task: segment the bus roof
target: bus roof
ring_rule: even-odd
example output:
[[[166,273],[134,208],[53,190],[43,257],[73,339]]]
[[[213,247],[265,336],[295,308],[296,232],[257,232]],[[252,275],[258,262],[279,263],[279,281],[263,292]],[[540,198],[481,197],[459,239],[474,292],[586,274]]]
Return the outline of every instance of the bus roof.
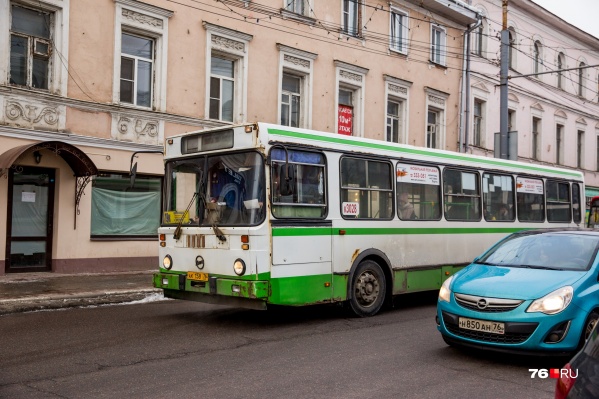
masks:
[[[182,137],[194,134],[211,132],[217,130],[256,125],[261,133],[263,143],[266,147],[270,141],[284,142],[297,144],[310,145],[324,149],[330,149],[342,151],[354,151],[398,158],[406,157],[424,161],[500,169],[532,174],[552,175],[558,177],[574,179],[583,181],[583,173],[575,169],[559,168],[540,164],[509,160],[455,152],[451,151],[413,146],[360,137],[341,135],[330,133],[259,122],[225,126],[218,128],[196,131],[169,137],[171,138]]]

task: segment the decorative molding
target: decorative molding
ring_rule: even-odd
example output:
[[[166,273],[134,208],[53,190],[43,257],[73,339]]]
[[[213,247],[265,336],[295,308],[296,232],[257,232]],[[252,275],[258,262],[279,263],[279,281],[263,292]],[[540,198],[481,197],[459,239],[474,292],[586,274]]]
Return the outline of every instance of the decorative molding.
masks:
[[[362,83],[362,75],[355,74],[348,71],[342,70],[340,70],[339,74],[340,78],[344,78],[346,80],[351,80]]]
[[[163,20],[149,16],[133,11],[126,9],[122,9],[122,15],[125,19],[142,24],[145,24],[153,27],[163,29]]]
[[[226,50],[232,50],[239,51],[245,53],[245,43],[237,41],[221,36],[213,34],[211,37],[211,43],[214,48],[218,48]]]
[[[245,42],[249,42],[253,39],[253,35],[247,34],[242,32],[227,28],[204,21],[203,20],[202,24],[205,29],[209,31],[236,38]]]
[[[445,106],[445,99],[429,94],[428,97],[429,102],[440,105]]]
[[[400,86],[393,84],[389,83],[388,86],[389,91],[392,92],[400,94],[407,95],[407,91],[408,91],[406,87]]]
[[[116,140],[158,145],[162,142],[163,134],[163,123],[156,119],[142,118],[134,116],[116,113],[112,115],[113,119],[111,137]]]
[[[567,114],[563,111],[558,109],[558,110],[555,111],[554,115],[557,117],[564,118],[562,119],[567,119]]]
[[[134,0],[114,0],[114,2],[120,4],[125,7],[134,8],[141,11],[145,11],[160,16],[164,17],[169,18],[175,13],[170,10],[155,6],[140,1]]]
[[[413,83],[409,81],[391,76],[384,73],[383,77],[386,82],[392,83],[396,85],[402,86],[406,88],[407,88],[411,87]]]
[[[531,109],[533,109],[544,112],[544,108],[542,106],[538,101],[530,106]]]
[[[0,105],[3,105],[2,115],[0,115],[0,124],[4,124],[32,129],[45,129],[55,131],[64,130],[64,126],[66,107],[61,105],[44,103],[37,101],[30,101],[23,98],[8,98],[0,96]]]
[[[284,45],[283,44],[277,43],[276,45],[278,50],[281,52],[290,54],[303,58],[314,60],[318,57],[318,54],[302,50]]]
[[[296,66],[302,67],[307,69],[310,68],[310,61],[292,56],[287,54],[284,54],[284,62],[286,62]]]
[[[582,117],[581,117],[576,120],[577,125],[578,124],[585,125],[586,127],[587,123],[586,120]]]
[[[369,69],[337,60],[334,60],[334,65],[339,68],[351,71],[361,75],[365,75],[368,73]]]

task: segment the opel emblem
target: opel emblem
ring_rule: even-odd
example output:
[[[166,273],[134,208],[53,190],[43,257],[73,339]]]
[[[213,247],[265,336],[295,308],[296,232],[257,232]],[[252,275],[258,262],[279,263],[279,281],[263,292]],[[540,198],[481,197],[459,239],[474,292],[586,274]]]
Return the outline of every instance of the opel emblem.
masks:
[[[487,300],[483,298],[480,298],[477,303],[477,307],[480,309],[485,309],[488,305]]]
[[[202,256],[197,256],[195,260],[196,267],[201,270],[202,269],[204,268],[204,260]]]

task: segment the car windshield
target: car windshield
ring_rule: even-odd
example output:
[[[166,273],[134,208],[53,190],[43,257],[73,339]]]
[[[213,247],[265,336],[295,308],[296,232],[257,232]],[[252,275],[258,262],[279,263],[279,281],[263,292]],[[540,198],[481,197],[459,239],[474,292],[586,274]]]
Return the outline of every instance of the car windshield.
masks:
[[[560,270],[588,270],[592,264],[599,242],[599,236],[578,234],[543,233],[545,234],[514,234],[498,244],[476,262],[495,265]]]
[[[264,181],[264,161],[261,155],[256,152],[247,152],[223,155],[204,156],[169,162],[166,164],[163,221],[164,225],[191,224],[226,226],[257,225],[264,219],[265,186]]]

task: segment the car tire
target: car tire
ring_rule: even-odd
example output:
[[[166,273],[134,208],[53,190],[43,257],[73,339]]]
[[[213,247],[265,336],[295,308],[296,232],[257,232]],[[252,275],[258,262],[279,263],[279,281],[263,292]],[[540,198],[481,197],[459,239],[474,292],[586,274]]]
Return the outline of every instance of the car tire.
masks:
[[[581,349],[584,344],[589,337],[595,326],[599,320],[599,312],[595,311],[592,311],[587,318],[582,331],[579,344],[578,349]]]
[[[382,269],[378,263],[370,260],[365,260],[358,265],[353,275],[351,283],[351,296],[349,302],[349,307],[354,314],[360,317],[367,317],[372,316],[379,312],[385,300],[386,294],[386,280]]]

